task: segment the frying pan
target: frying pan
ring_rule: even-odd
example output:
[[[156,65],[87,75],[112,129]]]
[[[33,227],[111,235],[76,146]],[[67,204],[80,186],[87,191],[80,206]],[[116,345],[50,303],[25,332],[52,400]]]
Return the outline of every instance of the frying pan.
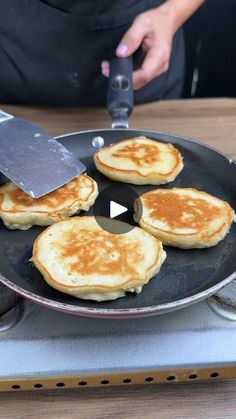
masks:
[[[139,295],[128,293],[125,297],[109,302],[95,302],[82,300],[60,292],[50,287],[43,279],[40,273],[29,261],[32,254],[32,248],[34,240],[45,228],[36,226],[26,231],[14,230],[8,230],[0,221],[0,281],[22,296],[34,302],[59,311],[81,316],[104,318],[123,318],[156,315],[179,309],[204,299],[213,294],[236,278],[236,225],[232,226],[227,237],[216,246],[206,249],[181,250],[176,248],[166,247],[167,258],[158,274],[150,280]],[[71,133],[57,138],[70,151],[76,154],[87,167],[87,173],[98,182],[99,191],[116,183],[97,172],[93,162],[94,146],[93,138],[102,137],[106,145],[135,136],[146,136],[158,141],[169,142],[176,146],[183,156],[184,168],[174,181],[161,187],[167,188],[178,187],[193,187],[207,192],[227,201],[232,207],[236,209],[236,163],[225,156],[214,150],[189,139],[158,132],[115,128],[110,129]],[[129,92],[125,91],[119,91],[119,103],[118,112],[115,106],[116,99],[110,97],[109,102],[114,104],[109,109],[115,109],[115,119],[119,125],[132,110],[132,98]],[[156,187],[148,185],[144,186],[127,185],[138,195]],[[0,183],[4,183],[6,179],[0,174]],[[114,75],[114,69],[112,69],[110,80]],[[121,117],[117,115],[122,107]],[[93,216],[93,208],[88,212]],[[123,71],[118,65],[119,73]],[[81,216],[88,213],[80,212]]]

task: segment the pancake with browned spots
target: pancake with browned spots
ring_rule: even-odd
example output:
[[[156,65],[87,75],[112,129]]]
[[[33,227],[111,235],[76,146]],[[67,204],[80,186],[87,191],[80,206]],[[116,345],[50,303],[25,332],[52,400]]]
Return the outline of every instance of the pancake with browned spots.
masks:
[[[72,180],[65,185],[46,195],[36,199],[32,198],[11,182],[9,182],[0,187],[0,217],[6,226],[11,229],[20,229],[24,230],[29,228],[33,225],[49,225],[67,218],[81,210],[87,211],[94,202],[98,194],[98,190],[96,182],[92,178],[82,173],[81,175]]]
[[[163,244],[187,249],[192,248],[201,248],[213,246],[223,239],[229,231],[233,221],[236,221],[234,211],[228,203],[220,199],[205,192],[190,188],[174,188],[172,189],[159,189],[153,190],[142,195],[135,202],[135,218],[138,220],[141,227],[162,241]]]
[[[137,226],[125,234],[114,234],[104,230],[99,226],[95,218],[91,216],[84,216],[71,218],[49,227],[34,241],[32,261],[42,274],[49,285],[63,292],[79,298],[101,301],[112,300],[124,296],[127,291],[140,293],[144,284],[148,283],[151,278],[158,272],[166,256],[161,242]],[[108,223],[125,224],[117,220],[107,219]]]
[[[106,176],[114,180],[140,185],[149,184],[158,185],[173,181],[183,168],[182,157],[180,153],[172,144],[161,142],[145,137],[135,137],[130,139],[119,142],[103,148],[97,151],[94,156],[95,164],[98,170]]]

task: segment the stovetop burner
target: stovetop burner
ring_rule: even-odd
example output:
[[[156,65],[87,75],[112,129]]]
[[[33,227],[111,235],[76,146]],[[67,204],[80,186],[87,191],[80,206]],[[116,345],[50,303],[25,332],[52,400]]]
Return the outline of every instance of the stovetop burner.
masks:
[[[0,390],[10,390],[70,387],[86,385],[99,385],[161,382],[200,379],[210,379],[236,377],[236,323],[232,317],[219,315],[211,301],[219,302],[219,293],[208,300],[178,311],[154,317],[136,319],[110,320],[85,318],[58,313],[18,298],[8,312],[4,311],[0,319],[2,326],[0,330]],[[221,290],[222,301],[232,300],[232,290]],[[232,285],[235,292],[235,280]],[[13,315],[14,322],[9,322]],[[13,295],[10,303],[14,302]]]
[[[6,331],[15,325],[19,320],[23,313],[23,306],[22,299],[18,295],[8,288],[1,283],[0,284],[0,332]]]
[[[17,303],[19,299],[19,296],[14,292],[10,289],[1,283],[0,284],[0,316],[4,315],[7,311],[11,310]]]
[[[231,284],[218,292],[213,296],[208,299],[208,303],[209,305],[216,313],[225,318],[234,321],[236,321],[236,280],[233,280]]]

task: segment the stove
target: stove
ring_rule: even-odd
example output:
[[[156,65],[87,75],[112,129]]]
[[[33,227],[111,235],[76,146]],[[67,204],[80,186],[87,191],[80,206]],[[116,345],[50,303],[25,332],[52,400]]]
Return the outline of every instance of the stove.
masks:
[[[21,299],[1,284],[1,296],[5,295],[2,307],[0,321],[0,391],[12,391],[99,386],[142,384],[202,380],[213,380],[227,378],[236,378],[236,280],[207,300],[175,312],[153,317],[136,319],[108,320],[83,318],[59,313]]]

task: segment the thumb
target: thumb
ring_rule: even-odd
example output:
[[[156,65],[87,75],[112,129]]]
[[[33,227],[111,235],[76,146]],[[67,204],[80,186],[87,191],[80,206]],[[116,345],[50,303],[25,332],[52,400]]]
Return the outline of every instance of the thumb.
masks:
[[[147,28],[142,24],[142,20],[138,16],[134,21],[132,25],[128,31],[125,34],[121,40],[116,50],[116,55],[119,57],[126,57],[132,55],[140,46],[141,45],[144,38],[147,34]]]

